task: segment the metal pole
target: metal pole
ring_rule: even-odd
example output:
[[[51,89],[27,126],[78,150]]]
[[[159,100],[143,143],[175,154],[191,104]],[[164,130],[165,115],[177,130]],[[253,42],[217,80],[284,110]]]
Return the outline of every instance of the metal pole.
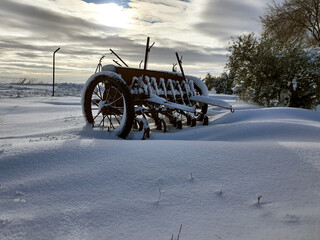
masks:
[[[178,54],[176,51],[176,57],[180,68],[183,79],[186,80],[186,79],[182,65],[182,56],[180,59]]]
[[[112,49],[110,49],[111,53],[115,55],[126,67],[130,67],[122,60],[122,58],[115,53]],[[118,64],[119,66],[119,63],[117,63]],[[121,66],[122,65],[120,65],[120,66]]]
[[[52,96],[54,96],[54,92],[55,78],[55,57],[56,51],[57,53],[60,49],[60,47],[54,51],[53,56],[53,89]]]
[[[150,50],[153,46],[156,43],[154,42],[149,48],[150,37],[147,37],[146,49],[145,54],[144,66],[143,73],[143,83],[145,80],[145,75],[147,68],[148,61],[148,57]]]

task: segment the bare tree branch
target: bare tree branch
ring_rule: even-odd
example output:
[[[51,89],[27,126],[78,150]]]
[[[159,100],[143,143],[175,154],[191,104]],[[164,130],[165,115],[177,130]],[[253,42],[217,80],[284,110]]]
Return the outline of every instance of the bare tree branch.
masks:
[[[320,0],[284,0],[282,4],[278,4],[273,0],[271,0],[266,11],[264,16],[260,17],[260,20],[266,33],[279,39],[280,40],[288,41],[289,39],[293,39],[301,41],[309,45],[320,45]]]

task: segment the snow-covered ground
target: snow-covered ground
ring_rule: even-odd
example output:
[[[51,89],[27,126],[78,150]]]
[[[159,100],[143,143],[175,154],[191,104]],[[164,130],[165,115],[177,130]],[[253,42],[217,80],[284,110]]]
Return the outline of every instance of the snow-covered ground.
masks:
[[[16,85],[9,89],[9,84],[0,88],[0,239],[56,240],[115,239],[137,240],[146,239],[159,240],[177,238],[181,224],[180,240],[198,240],[217,239],[230,240],[265,239],[316,240],[320,238],[320,112],[288,108],[261,108],[255,105],[235,100],[235,96],[215,95],[210,96],[230,102],[236,108],[234,113],[212,107],[209,108],[210,126],[185,127],[181,130],[171,128],[168,133],[152,132],[149,140],[124,140],[107,136],[100,132],[93,132],[84,127],[78,87],[66,84],[56,97],[51,97],[50,86],[22,86],[18,95]]]

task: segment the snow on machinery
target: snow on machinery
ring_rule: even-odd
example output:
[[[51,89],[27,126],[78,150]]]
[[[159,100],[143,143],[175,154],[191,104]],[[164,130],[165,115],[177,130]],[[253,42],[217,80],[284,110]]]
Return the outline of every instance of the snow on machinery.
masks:
[[[223,101],[208,97],[208,91],[206,85],[198,78],[185,75],[182,66],[182,58],[176,53],[181,73],[149,70],[147,69],[148,55],[153,44],[149,46],[150,39],[148,36],[146,47],[144,65],[144,69],[136,68],[130,68],[115,52],[110,49],[113,54],[126,66],[124,67],[114,60],[117,65],[108,65],[102,66],[101,61],[104,55],[100,60],[95,73],[87,81],[84,87],[82,98],[82,103],[83,113],[87,123],[91,124],[94,128],[101,128],[115,133],[122,138],[126,138],[129,133],[132,129],[137,129],[143,132],[143,138],[148,137],[150,133],[149,120],[153,119],[156,128],[165,132],[167,131],[167,123],[169,122],[178,129],[182,128],[183,122],[192,127],[195,126],[197,121],[202,121],[204,125],[208,125],[208,119],[207,112],[208,104],[216,106],[234,111],[231,105]]]

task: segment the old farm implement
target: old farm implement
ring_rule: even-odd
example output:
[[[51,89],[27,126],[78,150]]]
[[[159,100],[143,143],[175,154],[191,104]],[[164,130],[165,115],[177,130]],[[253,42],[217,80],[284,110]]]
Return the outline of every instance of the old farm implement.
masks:
[[[113,54],[118,58],[124,66],[114,60],[117,65],[108,65],[102,66],[101,62],[101,58],[95,73],[86,81],[82,97],[83,111],[86,121],[95,128],[100,128],[115,133],[122,138],[126,137],[132,129],[143,131],[143,138],[149,137],[150,129],[149,124],[151,119],[154,124],[155,128],[166,132],[168,122],[180,130],[184,123],[192,127],[196,125],[197,121],[201,121],[203,125],[208,125],[208,119],[207,112],[208,104],[231,110],[233,113],[233,108],[226,102],[209,97],[207,88],[201,80],[192,76],[185,75],[182,66],[182,60],[176,52],[176,56],[180,69],[181,73],[149,70],[147,69],[148,55],[153,44],[149,47],[149,37],[147,40],[144,64],[144,68],[130,68],[115,52],[110,49]]]

